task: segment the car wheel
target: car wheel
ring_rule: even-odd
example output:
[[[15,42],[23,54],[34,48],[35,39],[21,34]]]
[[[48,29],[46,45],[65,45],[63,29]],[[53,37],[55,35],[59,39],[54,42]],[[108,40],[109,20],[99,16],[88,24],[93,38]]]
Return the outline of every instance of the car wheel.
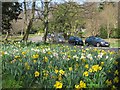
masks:
[[[87,43],[84,45],[89,46],[89,44]]]
[[[74,42],[74,45],[76,45],[76,42]]]
[[[99,47],[100,47],[100,43],[97,43],[96,46]]]

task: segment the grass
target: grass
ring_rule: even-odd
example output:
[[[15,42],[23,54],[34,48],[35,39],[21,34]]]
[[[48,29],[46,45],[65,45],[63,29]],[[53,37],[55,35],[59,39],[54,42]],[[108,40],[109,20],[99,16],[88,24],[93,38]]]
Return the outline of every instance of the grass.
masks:
[[[109,42],[110,42],[110,47],[113,48],[115,47],[116,48],[120,47],[120,39],[104,39]]]
[[[21,83],[20,82],[15,80],[16,79],[12,78],[14,77],[9,74],[7,75],[8,74],[4,75],[3,76],[4,79],[2,81],[2,88],[21,88]]]
[[[112,48],[116,48],[120,47],[120,39],[117,39],[112,38],[108,39],[103,39],[106,41],[110,42],[110,47]],[[16,41],[21,40],[23,36],[19,35],[17,36],[12,36],[7,39],[10,41]],[[29,38],[32,38],[39,35],[36,34],[31,34],[30,33]],[[1,40],[0,43],[2,41],[5,36],[0,36]],[[83,41],[85,41],[85,38],[83,38]]]

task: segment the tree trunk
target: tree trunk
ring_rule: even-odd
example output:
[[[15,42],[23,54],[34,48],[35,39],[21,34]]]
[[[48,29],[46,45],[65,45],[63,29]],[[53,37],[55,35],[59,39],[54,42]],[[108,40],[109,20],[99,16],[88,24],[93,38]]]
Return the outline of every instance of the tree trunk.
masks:
[[[32,15],[31,19],[30,19],[26,30],[25,35],[24,35],[22,40],[27,42],[30,30],[31,30],[33,22],[35,11],[35,1],[33,0],[32,9]]]
[[[23,41],[27,41],[28,39],[29,33],[32,26],[33,21],[32,18],[29,22],[29,24],[28,24],[26,32],[23,38]]]
[[[110,35],[110,31],[109,28],[110,30],[109,25],[109,21],[107,24],[107,37],[109,40]]]
[[[44,43],[46,43],[48,32],[48,22],[45,22],[45,26],[44,31],[45,29],[44,38]]]
[[[47,0],[43,3],[45,4],[44,9],[44,43],[46,43],[48,32],[48,11],[49,13],[48,8],[49,2]]]
[[[8,41],[9,33],[9,29],[6,33],[5,40],[6,41]]]
[[[26,4],[26,0],[24,0],[24,26],[23,24],[24,28],[23,30],[23,34],[24,36],[27,26],[27,11]]]

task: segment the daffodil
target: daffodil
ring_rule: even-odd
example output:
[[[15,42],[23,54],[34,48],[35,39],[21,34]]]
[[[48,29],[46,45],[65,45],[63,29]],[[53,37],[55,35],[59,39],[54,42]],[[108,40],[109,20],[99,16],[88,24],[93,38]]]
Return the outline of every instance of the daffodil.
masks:
[[[64,75],[65,71],[61,70],[59,70],[59,73],[63,75]]]
[[[81,80],[79,85],[81,89],[82,88],[86,88],[86,83]]]
[[[24,65],[27,66],[28,64],[28,62],[25,62]]]
[[[113,79],[114,83],[118,83],[119,81],[119,77],[116,77]]]
[[[30,70],[30,66],[28,65],[26,66],[27,70]]]
[[[107,79],[106,82],[106,83],[108,86],[112,85],[112,81]]]
[[[110,53],[111,55],[115,53],[116,52],[111,51]]]
[[[3,55],[6,53],[3,51],[0,53]]]
[[[48,57],[45,56],[43,61],[46,62],[48,62]]]
[[[115,63],[113,64],[118,65],[118,62],[116,61],[113,62]]]
[[[23,55],[25,55],[27,53],[23,51],[22,54]]]
[[[119,75],[119,73],[117,69],[114,74],[115,75]]]
[[[114,84],[111,89],[112,90],[117,90],[117,88]]]
[[[69,59],[72,57],[69,55],[66,57]]]
[[[85,68],[87,68],[88,70],[89,66],[88,63],[87,65],[86,63]]]
[[[34,60],[32,61],[35,63],[38,61]]]
[[[103,67],[99,66],[99,70],[103,69],[101,68]]]
[[[93,65],[92,68],[93,72],[97,72],[97,71],[102,69],[102,67],[98,65]]]
[[[88,76],[89,72],[87,71],[86,70],[83,74],[83,76]]]
[[[46,53],[49,55],[52,53],[50,52]]]
[[[102,67],[104,64],[104,62],[101,62]]]
[[[75,85],[76,90],[77,89],[80,89],[80,86],[79,85]]]
[[[55,71],[56,74],[59,72],[56,68]]]
[[[69,67],[69,71],[72,71],[72,67]]]
[[[62,75],[60,73],[58,76],[58,80],[62,80]]]
[[[35,77],[39,77],[40,73],[37,71],[35,71],[34,75],[35,73]]]
[[[87,51],[83,49],[82,48],[82,52],[85,53]]]
[[[31,57],[35,59],[36,59],[40,56],[37,54],[36,54]]]
[[[57,89],[61,89],[63,85],[61,82],[57,81],[56,82],[54,85],[55,88]]]
[[[20,58],[20,56],[15,56],[16,59]]]
[[[92,72],[93,70],[91,68],[87,71]]]

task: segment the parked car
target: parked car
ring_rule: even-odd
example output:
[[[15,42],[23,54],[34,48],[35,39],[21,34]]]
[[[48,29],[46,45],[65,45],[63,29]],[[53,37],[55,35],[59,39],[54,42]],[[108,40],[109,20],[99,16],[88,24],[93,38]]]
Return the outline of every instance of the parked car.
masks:
[[[63,36],[59,35],[56,39],[56,42],[60,43],[64,43],[65,42],[65,38]]]
[[[107,42],[101,38],[99,37],[91,36],[87,38],[86,37],[85,43],[87,46],[91,45],[99,47],[101,46],[104,47],[109,47],[110,45],[111,44]]]
[[[63,35],[57,34],[56,35],[52,34],[48,34],[47,37],[47,41],[51,42],[64,43],[65,41],[65,39]]]
[[[84,43],[83,45],[83,40],[81,38],[73,36],[71,36],[68,41],[70,44],[78,45],[82,45],[83,47]]]

